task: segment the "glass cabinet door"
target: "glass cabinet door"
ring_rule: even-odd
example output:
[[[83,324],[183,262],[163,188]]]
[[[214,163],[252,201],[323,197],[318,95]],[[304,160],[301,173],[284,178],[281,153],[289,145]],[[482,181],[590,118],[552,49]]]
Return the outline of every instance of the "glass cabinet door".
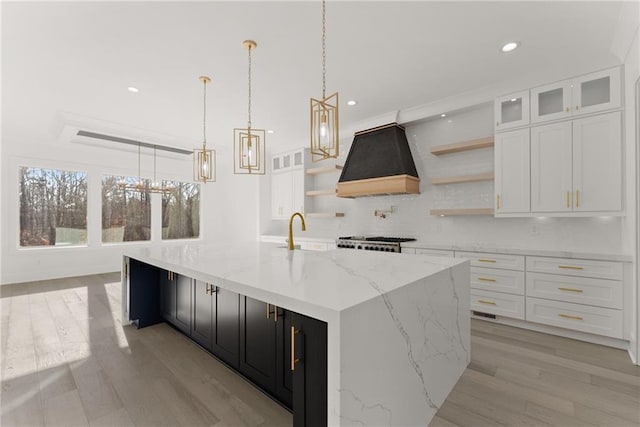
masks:
[[[564,118],[572,116],[571,101],[571,95],[572,91],[571,80],[563,81],[535,88],[531,90],[531,122],[535,123],[544,121]]]
[[[529,91],[525,91],[499,97],[495,100],[494,111],[496,121],[495,130],[498,131],[529,124]]]
[[[572,106],[574,115],[591,113],[614,108],[619,108],[621,104],[620,68],[616,67],[573,79],[572,97],[573,101]]]

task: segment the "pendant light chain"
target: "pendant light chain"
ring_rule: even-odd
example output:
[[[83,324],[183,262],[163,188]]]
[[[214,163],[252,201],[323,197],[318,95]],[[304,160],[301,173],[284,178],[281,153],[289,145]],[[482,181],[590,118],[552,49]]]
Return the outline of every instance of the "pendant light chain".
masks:
[[[326,97],[326,38],[326,13],[325,0],[323,0],[322,5],[322,81],[323,79],[322,86],[322,95],[323,101]]]
[[[203,102],[203,147],[206,147],[206,96],[207,92],[206,88],[207,82],[206,80],[203,80],[204,91]]]
[[[251,71],[252,61],[251,52],[252,48],[249,44],[248,51],[248,126],[247,126],[250,133],[251,125],[251,101],[252,95],[251,88],[252,84],[251,77]]]

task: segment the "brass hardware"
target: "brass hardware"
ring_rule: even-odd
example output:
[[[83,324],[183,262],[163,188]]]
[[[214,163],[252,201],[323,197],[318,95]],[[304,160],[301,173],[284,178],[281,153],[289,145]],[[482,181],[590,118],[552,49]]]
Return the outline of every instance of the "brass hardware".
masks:
[[[204,76],[200,76],[199,79],[203,84],[203,141],[202,148],[197,148],[193,150],[194,170],[194,181],[206,183],[216,181],[216,151],[207,148],[206,135],[206,128],[207,104],[206,100],[207,88],[206,90],[207,84],[211,82],[211,78]]]
[[[299,333],[299,331],[296,331],[294,326],[291,326],[291,371],[295,371],[295,363],[299,362],[299,359],[295,358],[295,335]]]
[[[570,205],[570,191],[567,191],[566,198],[566,207],[568,208],[572,207]]]
[[[483,300],[477,300],[478,303],[490,305],[498,305],[495,302]]]
[[[276,322],[277,324],[278,318],[278,307],[276,306],[274,306],[274,322]]]
[[[558,314],[559,317],[568,318],[566,319],[580,320],[584,320],[582,317],[578,316],[571,315],[565,314]]]
[[[288,237],[288,249],[290,250],[294,250],[293,231],[293,219],[297,216],[299,216],[301,220],[301,227],[302,231],[306,231],[306,226],[304,217],[300,212],[296,212],[291,215],[289,222]]]
[[[579,208],[579,200],[580,202],[579,195],[579,190],[576,190],[576,208]]]
[[[499,127],[499,124],[501,123],[497,122],[496,123],[496,127]]]
[[[269,319],[270,319],[270,304],[267,303],[266,306],[266,318]]]
[[[566,107],[566,112],[569,112],[570,110],[570,108],[568,107]]]
[[[579,266],[565,265],[559,265],[558,268],[565,269],[579,270],[583,270],[583,267]]]
[[[478,262],[492,263],[496,263],[497,261],[493,259],[486,259],[480,258],[482,259],[478,259]]]
[[[500,195],[496,195],[497,202],[496,200],[497,205],[497,209],[500,209]]]
[[[579,110],[580,108],[580,106],[578,105],[576,105],[576,110]]]
[[[559,287],[558,289],[563,291],[567,291],[581,293],[583,292],[583,290],[574,288]]]
[[[477,280],[481,281],[490,282],[496,282],[496,279],[486,278],[482,277],[478,277]]]

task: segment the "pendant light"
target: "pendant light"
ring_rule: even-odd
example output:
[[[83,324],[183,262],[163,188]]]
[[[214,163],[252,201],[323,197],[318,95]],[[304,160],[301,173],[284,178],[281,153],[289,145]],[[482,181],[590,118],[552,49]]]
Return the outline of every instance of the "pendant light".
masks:
[[[215,168],[215,150],[207,149],[206,144],[206,85],[212,81],[208,76],[200,76],[199,79],[203,84],[204,89],[203,104],[203,144],[201,149],[198,148],[193,150],[194,166],[194,181],[206,183],[210,181],[214,183],[216,179]]]
[[[156,170],[157,165],[156,156],[156,145],[153,145],[153,155],[154,159],[153,174],[153,180],[150,184],[148,181],[141,178],[141,144],[138,142],[138,180],[133,184],[128,184],[125,178],[118,182],[118,187],[126,191],[132,191],[156,193],[171,193],[174,189],[173,185],[160,184],[157,180]]]
[[[168,185],[163,182],[162,184],[157,181],[156,174],[156,145],[154,145],[153,148],[154,167],[153,168],[153,180],[148,188],[149,192],[154,193],[163,193],[161,194],[171,193],[174,189],[173,185]]]
[[[313,98],[310,99],[310,107],[311,123],[310,128],[311,144],[310,151],[311,157],[314,162],[330,158],[337,158],[339,154],[338,127],[339,116],[338,111],[338,92],[326,97],[326,11],[325,0],[322,3],[322,99],[318,100]]]
[[[251,78],[252,52],[257,46],[256,42],[252,40],[246,40],[242,43],[248,52],[248,117],[247,128],[242,129],[234,128],[234,174],[246,174],[261,175],[265,174],[266,138],[265,129],[253,129],[251,121],[251,88],[252,82]]]
[[[137,181],[133,184],[127,184],[126,178],[122,178],[118,183],[118,187],[123,190],[128,191],[144,191],[147,187],[145,183],[141,177],[141,167],[140,169],[141,161],[141,147],[139,142],[138,145],[138,177]]]

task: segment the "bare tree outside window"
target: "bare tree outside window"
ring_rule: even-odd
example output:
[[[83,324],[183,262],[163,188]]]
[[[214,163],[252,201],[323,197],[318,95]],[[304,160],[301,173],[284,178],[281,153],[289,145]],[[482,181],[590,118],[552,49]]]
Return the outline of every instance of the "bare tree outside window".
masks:
[[[26,167],[21,167],[19,171],[20,177],[19,203],[20,207],[20,246],[24,247],[37,246],[49,246],[80,245],[87,243],[87,174],[82,172]]]
[[[130,186],[135,185],[139,178],[114,176],[103,176],[102,183],[102,243],[112,243],[150,240],[151,214],[151,194],[147,189],[137,190],[124,190],[119,184],[123,182]],[[150,187],[147,181],[145,187]]]
[[[199,237],[200,219],[200,184],[166,181],[162,185],[174,187],[173,192],[162,194],[162,240],[176,239],[195,238]]]

